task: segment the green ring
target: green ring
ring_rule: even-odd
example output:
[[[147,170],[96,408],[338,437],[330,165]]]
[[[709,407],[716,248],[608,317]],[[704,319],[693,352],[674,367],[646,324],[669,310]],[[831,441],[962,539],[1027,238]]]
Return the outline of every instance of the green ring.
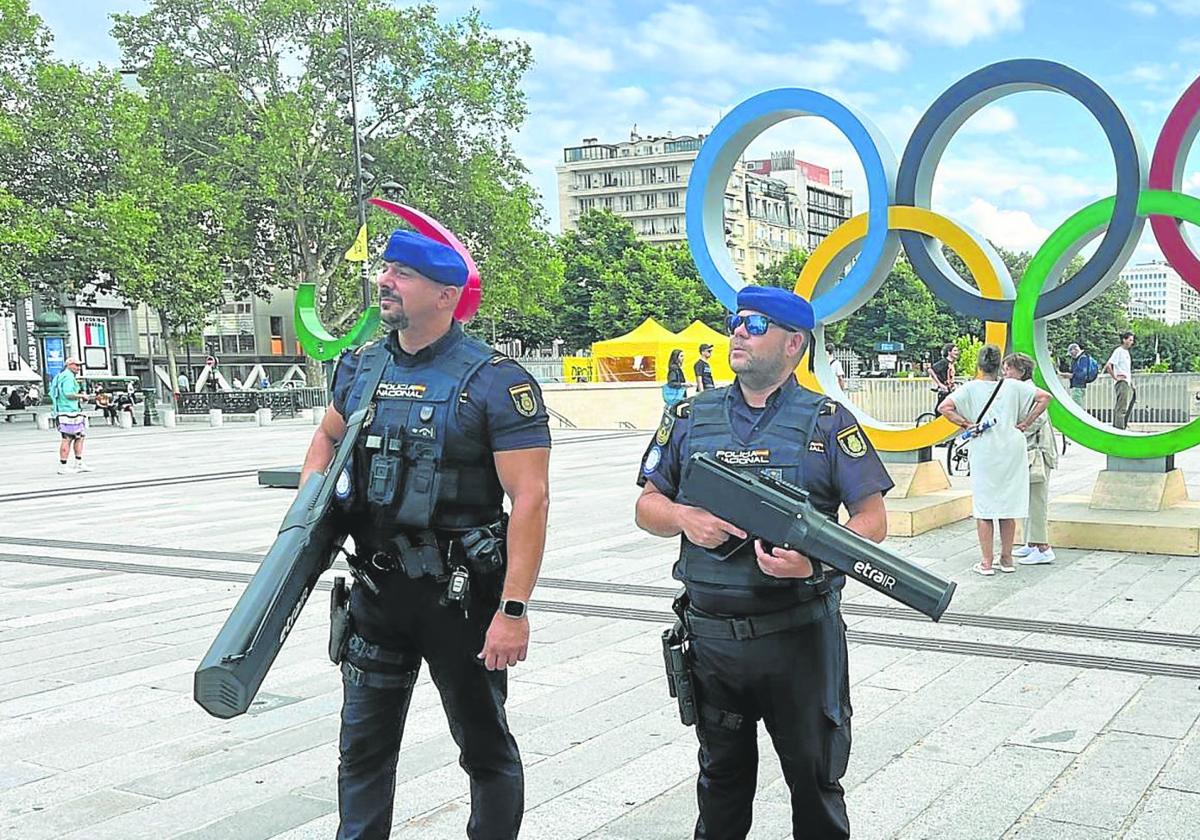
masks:
[[[1114,430],[1096,425],[1096,420],[1073,401],[1056,374],[1046,379],[1042,370],[1056,370],[1048,351],[1046,320],[1034,318],[1037,300],[1056,265],[1077,245],[1084,244],[1111,221],[1115,196],[1093,203],[1073,215],[1050,235],[1030,262],[1018,286],[1011,333],[1013,349],[1032,355],[1036,361],[1035,381],[1055,397],[1049,408],[1053,424],[1069,438],[1092,450],[1122,458],[1141,459],[1164,457],[1178,453],[1200,444],[1200,417],[1175,430],[1149,435],[1141,435],[1123,430]],[[1172,191],[1142,190],[1136,208],[1140,215],[1164,215],[1200,225],[1200,199]]]

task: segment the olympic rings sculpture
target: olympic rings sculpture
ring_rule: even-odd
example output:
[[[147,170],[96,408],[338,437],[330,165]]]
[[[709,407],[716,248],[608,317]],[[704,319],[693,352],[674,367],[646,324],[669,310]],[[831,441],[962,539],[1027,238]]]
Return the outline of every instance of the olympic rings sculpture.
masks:
[[[785,87],[753,96],[729,112],[708,136],[695,162],[687,189],[686,216],[689,245],[702,278],[722,304],[733,311],[742,282],[724,244],[724,192],[733,167],[751,141],[769,127],[793,116],[819,116],[830,122],[850,141],[867,174],[868,210],[835,228],[809,256],[794,291],[812,301],[818,323],[813,344],[813,373],[803,364],[797,373],[802,384],[842,401],[855,414],[876,447],[884,451],[913,451],[947,439],[956,429],[941,417],[914,429],[888,426],[852,404],[838,385],[824,350],[823,325],[850,316],[880,288],[901,248],[928,289],[958,311],[985,321],[986,341],[1003,346],[1011,331],[1013,347],[1036,358],[1035,379],[1056,397],[1050,408],[1054,424],[1073,440],[1096,451],[1128,458],[1164,457],[1200,444],[1200,419],[1165,433],[1146,435],[1104,427],[1072,401],[1059,380],[1047,347],[1046,321],[1069,314],[1095,298],[1114,282],[1135,248],[1147,220],[1167,260],[1191,286],[1200,291],[1200,260],[1181,228],[1182,221],[1200,225],[1200,200],[1180,194],[1187,151],[1200,128],[1200,78],[1191,84],[1171,112],[1158,139],[1149,169],[1139,137],[1113,100],[1092,80],[1065,65],[1035,58],[999,62],[969,74],[938,97],[917,124],[898,165],[882,133],[863,115],[817,91]],[[934,172],[952,136],[980,108],[1011,93],[1048,89],[1074,98],[1096,118],[1110,144],[1117,173],[1116,195],[1081,209],[1048,237],[1028,266],[1018,288],[987,240],[929,209]],[[1096,236],[1103,236],[1096,250],[1073,277],[1058,283],[1068,263]],[[942,243],[961,256],[979,289],[957,275],[941,254]]]

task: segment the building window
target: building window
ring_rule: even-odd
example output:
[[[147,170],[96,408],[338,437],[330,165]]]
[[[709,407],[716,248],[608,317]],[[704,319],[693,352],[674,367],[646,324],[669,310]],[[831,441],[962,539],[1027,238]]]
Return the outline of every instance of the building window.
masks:
[[[666,194],[666,206],[671,207],[679,207],[679,191],[672,191],[667,193]]]
[[[621,196],[622,200],[622,208],[624,212],[632,212],[634,208],[634,197],[630,195]]]
[[[664,166],[664,180],[670,182],[678,182],[679,178],[678,167],[674,165]]]
[[[644,196],[644,209],[653,209],[657,208],[657,194],[653,193],[649,193]]]
[[[641,170],[642,184],[652,184],[657,182],[656,171],[652,166],[651,168],[644,168]]]

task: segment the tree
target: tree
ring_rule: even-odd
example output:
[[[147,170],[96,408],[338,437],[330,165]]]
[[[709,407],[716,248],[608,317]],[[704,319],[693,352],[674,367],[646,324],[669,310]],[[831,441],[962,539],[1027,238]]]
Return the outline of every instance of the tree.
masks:
[[[529,47],[491,36],[474,13],[452,24],[440,24],[432,5],[398,9],[381,0],[154,0],[145,15],[115,15],[114,32],[127,64],[134,67],[164,130],[167,160],[189,181],[209,183],[243,211],[225,224],[241,243],[242,258],[230,269],[261,273],[275,286],[307,281],[318,285],[322,320],[336,333],[361,310],[359,270],[342,259],[357,230],[352,132],[357,129],[377,175],[401,182],[403,200],[438,218],[468,245],[485,276],[484,315],[495,317],[504,310],[533,311],[560,279],[547,237],[534,229],[540,213],[509,138],[526,116],[519,83],[530,62]],[[351,21],[357,67],[360,125],[348,127],[348,59],[344,51],[346,13]],[[394,226],[392,217],[375,216],[387,228]]]
[[[585,347],[598,340],[628,332],[650,316],[675,332],[697,319],[719,328],[725,310],[704,284],[687,247],[680,244],[657,246],[638,239],[629,222],[609,211],[591,211],[580,217],[576,230],[566,232],[559,241],[564,274],[556,333],[573,349]]]
[[[768,266],[761,266],[756,270],[754,282],[758,285],[779,287],[790,291],[794,289],[798,278],[808,258],[808,253],[804,250],[792,248],[778,262]]]
[[[873,352],[874,344],[881,341],[899,341],[905,344],[904,357],[914,360],[923,359],[928,348],[938,347],[958,334],[953,319],[932,295],[905,259],[900,257],[879,290],[858,310],[844,321],[846,325],[843,341],[858,353],[868,354]]]

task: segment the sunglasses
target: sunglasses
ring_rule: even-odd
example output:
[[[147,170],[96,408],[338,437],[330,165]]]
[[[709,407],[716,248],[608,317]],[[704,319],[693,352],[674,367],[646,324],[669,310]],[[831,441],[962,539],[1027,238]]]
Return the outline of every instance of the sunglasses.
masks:
[[[761,336],[765,334],[770,326],[774,325],[789,332],[795,331],[778,322],[764,315],[757,313],[752,313],[745,315],[736,314],[727,316],[725,321],[728,334],[733,335],[739,327],[744,325],[748,334],[752,336]]]

